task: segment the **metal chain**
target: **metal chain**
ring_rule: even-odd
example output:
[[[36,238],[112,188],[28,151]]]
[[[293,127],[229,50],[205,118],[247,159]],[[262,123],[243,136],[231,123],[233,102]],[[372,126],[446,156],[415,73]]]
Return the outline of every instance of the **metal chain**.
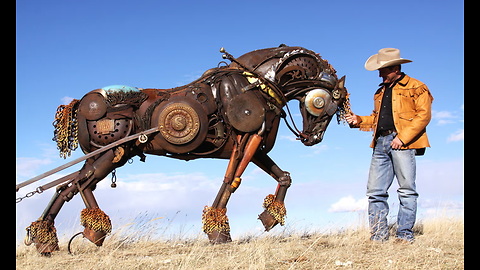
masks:
[[[36,194],[36,193],[41,194],[39,193],[43,193],[43,189],[41,187],[37,187],[37,189],[33,191],[27,193],[25,196],[16,198],[16,203],[18,203],[22,201],[24,199],[29,198]]]
[[[111,183],[112,181],[111,186],[112,188],[116,188],[117,185],[116,184],[117,177],[116,176],[116,170],[114,169],[111,173]]]
[[[349,96],[349,93],[347,93],[344,101],[342,105],[337,112],[337,121],[339,125],[341,121],[344,125],[345,124],[347,123],[346,118],[347,115],[351,114],[351,108]]]
[[[65,158],[70,155],[72,151],[76,149],[78,145],[78,123],[76,118],[77,110],[75,107],[80,100],[75,99],[67,105],[60,105],[57,110],[53,124],[55,128],[54,132],[54,136],[52,140],[57,142],[57,147],[60,151],[60,157]]]

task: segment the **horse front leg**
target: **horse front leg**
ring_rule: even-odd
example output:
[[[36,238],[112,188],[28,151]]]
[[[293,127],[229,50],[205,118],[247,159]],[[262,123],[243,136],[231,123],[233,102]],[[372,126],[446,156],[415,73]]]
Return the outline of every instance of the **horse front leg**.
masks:
[[[27,235],[25,244],[29,245],[34,242],[38,252],[45,255],[49,255],[50,253],[59,249],[58,244],[58,240],[54,224],[54,220],[65,203],[71,200],[76,194],[80,192],[84,201],[88,209],[97,209],[97,214],[99,209],[91,191],[94,189],[95,185],[119,165],[112,163],[115,155],[112,149],[95,158],[91,158],[87,159],[83,167],[79,170],[78,174],[73,174],[74,178],[65,184],[59,185],[51,200],[40,217],[27,228]],[[98,220],[98,215],[83,214],[84,218],[81,217],[82,223],[87,229],[87,224],[91,228],[92,221]],[[85,237],[95,243],[95,238],[88,236],[91,234],[84,233]]]
[[[259,147],[262,140],[261,135],[257,134],[250,135],[249,133],[237,136],[237,143],[232,152],[223,182],[214,202],[211,207],[206,206],[204,209],[202,219],[204,232],[207,234],[211,243],[225,243],[231,241],[229,224],[226,214],[226,206],[232,193],[234,193],[241,183],[241,177],[252,158]]]
[[[291,180],[289,172],[281,170],[267,154],[260,151],[254,157],[252,161],[259,167],[274,178],[278,182],[275,194],[268,194],[264,200],[263,206],[265,210],[259,215],[259,218],[262,222],[266,231],[270,230],[279,223],[283,226],[285,221],[286,213],[284,202],[287,190],[291,184]]]

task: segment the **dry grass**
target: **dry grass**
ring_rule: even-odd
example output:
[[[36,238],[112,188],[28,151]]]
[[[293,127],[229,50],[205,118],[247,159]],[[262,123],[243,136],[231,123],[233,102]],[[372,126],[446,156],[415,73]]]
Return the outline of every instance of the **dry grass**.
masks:
[[[261,236],[247,236],[227,244],[217,245],[210,245],[204,235],[191,239],[165,240],[152,239],[148,230],[144,233],[126,233],[120,229],[107,237],[103,247],[98,248],[80,237],[75,239],[73,248],[77,254],[73,255],[68,254],[65,240],[60,241],[60,250],[48,258],[38,254],[33,246],[28,247],[22,246],[16,249],[16,263],[17,269],[147,269],[464,269],[464,219],[441,218],[436,220],[424,221],[419,228],[416,240],[413,244],[397,244],[393,240],[383,243],[374,243],[368,240],[369,234],[366,229],[353,229],[338,233],[325,234],[302,232],[276,235],[268,234]]]

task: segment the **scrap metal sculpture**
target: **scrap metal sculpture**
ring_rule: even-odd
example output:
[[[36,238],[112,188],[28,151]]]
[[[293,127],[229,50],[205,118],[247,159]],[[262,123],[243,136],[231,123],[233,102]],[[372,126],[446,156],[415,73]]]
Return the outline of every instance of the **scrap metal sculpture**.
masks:
[[[223,61],[223,65],[208,70],[197,80],[187,85],[169,89],[143,89],[125,86],[111,86],[89,92],[80,100],[74,100],[68,105],[59,105],[54,122],[54,138],[60,151],[60,156],[65,158],[79,145],[86,155],[50,171],[17,185],[16,190],[81,161],[85,160],[83,167],[78,171],[39,187],[29,194],[39,193],[50,187],[57,186],[55,194],[41,216],[27,228],[26,244],[35,243],[37,250],[44,255],[59,249],[54,220],[63,205],[79,193],[87,207],[81,211],[80,222],[85,227],[82,235],[98,246],[102,245],[106,235],[112,231],[111,220],[99,207],[93,193],[97,184],[116,168],[122,166],[131,158],[137,155],[143,162],[146,154],[165,156],[182,160],[209,158],[229,159],[222,185],[212,205],[204,208],[202,217],[203,229],[212,243],[231,242],[226,207],[231,195],[240,185],[242,175],[249,163],[253,162],[278,182],[276,192],[267,196],[263,204],[265,211],[258,216],[267,232],[278,224],[284,225],[286,213],[284,202],[287,190],[291,184],[290,174],[278,167],[268,154],[274,145],[280,121],[283,117],[288,127],[305,146],[312,146],[322,141],[324,133],[334,114],[341,119],[349,109],[348,93],[344,85],[344,77],[338,79],[334,68],[316,52],[300,47],[290,47],[282,44],[278,47],[256,50],[235,58],[222,48],[223,58],[231,61],[230,65]],[[283,109],[289,100],[298,99],[303,120],[303,130],[299,131],[290,116],[293,127],[287,122],[287,114]]]

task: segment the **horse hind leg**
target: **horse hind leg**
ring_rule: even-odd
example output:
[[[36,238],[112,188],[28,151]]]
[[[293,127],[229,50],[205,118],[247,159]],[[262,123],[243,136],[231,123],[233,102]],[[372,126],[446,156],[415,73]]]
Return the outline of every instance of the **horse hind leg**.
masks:
[[[53,202],[56,201],[59,196],[59,192],[57,190],[46,209],[40,218],[30,224],[26,229],[26,235],[24,243],[28,246],[34,243],[37,250],[40,254],[49,256],[51,252],[59,250],[58,241],[56,230],[53,219],[47,219],[45,215],[47,209],[51,208]]]
[[[91,192],[96,184],[112,171],[118,165],[111,162],[113,160],[114,154],[112,150],[106,152],[96,159],[92,158],[88,159],[78,174],[74,174],[73,179],[66,183],[58,186],[55,193],[39,219],[26,228],[27,235],[24,243],[28,245],[35,243],[38,252],[44,255],[48,255],[54,251],[59,250],[56,229],[54,225],[54,220],[65,203],[71,200],[76,194],[80,192],[85,203],[88,209],[99,208]],[[85,211],[83,224],[92,224],[91,219],[92,211]],[[87,229],[86,237],[98,245],[104,242],[95,241],[96,238],[92,237],[88,238],[89,232]],[[89,226],[89,228],[95,230],[96,226]],[[99,213],[99,209],[93,212]],[[110,232],[105,229],[104,232]],[[100,214],[94,216],[100,216]]]
[[[40,217],[29,226],[26,228],[27,234],[24,242],[27,245],[35,244],[37,251],[43,255],[50,255],[51,252],[59,250],[56,229],[54,225],[54,220],[64,203],[71,200],[78,191],[76,186],[68,183],[57,187],[56,191],[49,203]]]

